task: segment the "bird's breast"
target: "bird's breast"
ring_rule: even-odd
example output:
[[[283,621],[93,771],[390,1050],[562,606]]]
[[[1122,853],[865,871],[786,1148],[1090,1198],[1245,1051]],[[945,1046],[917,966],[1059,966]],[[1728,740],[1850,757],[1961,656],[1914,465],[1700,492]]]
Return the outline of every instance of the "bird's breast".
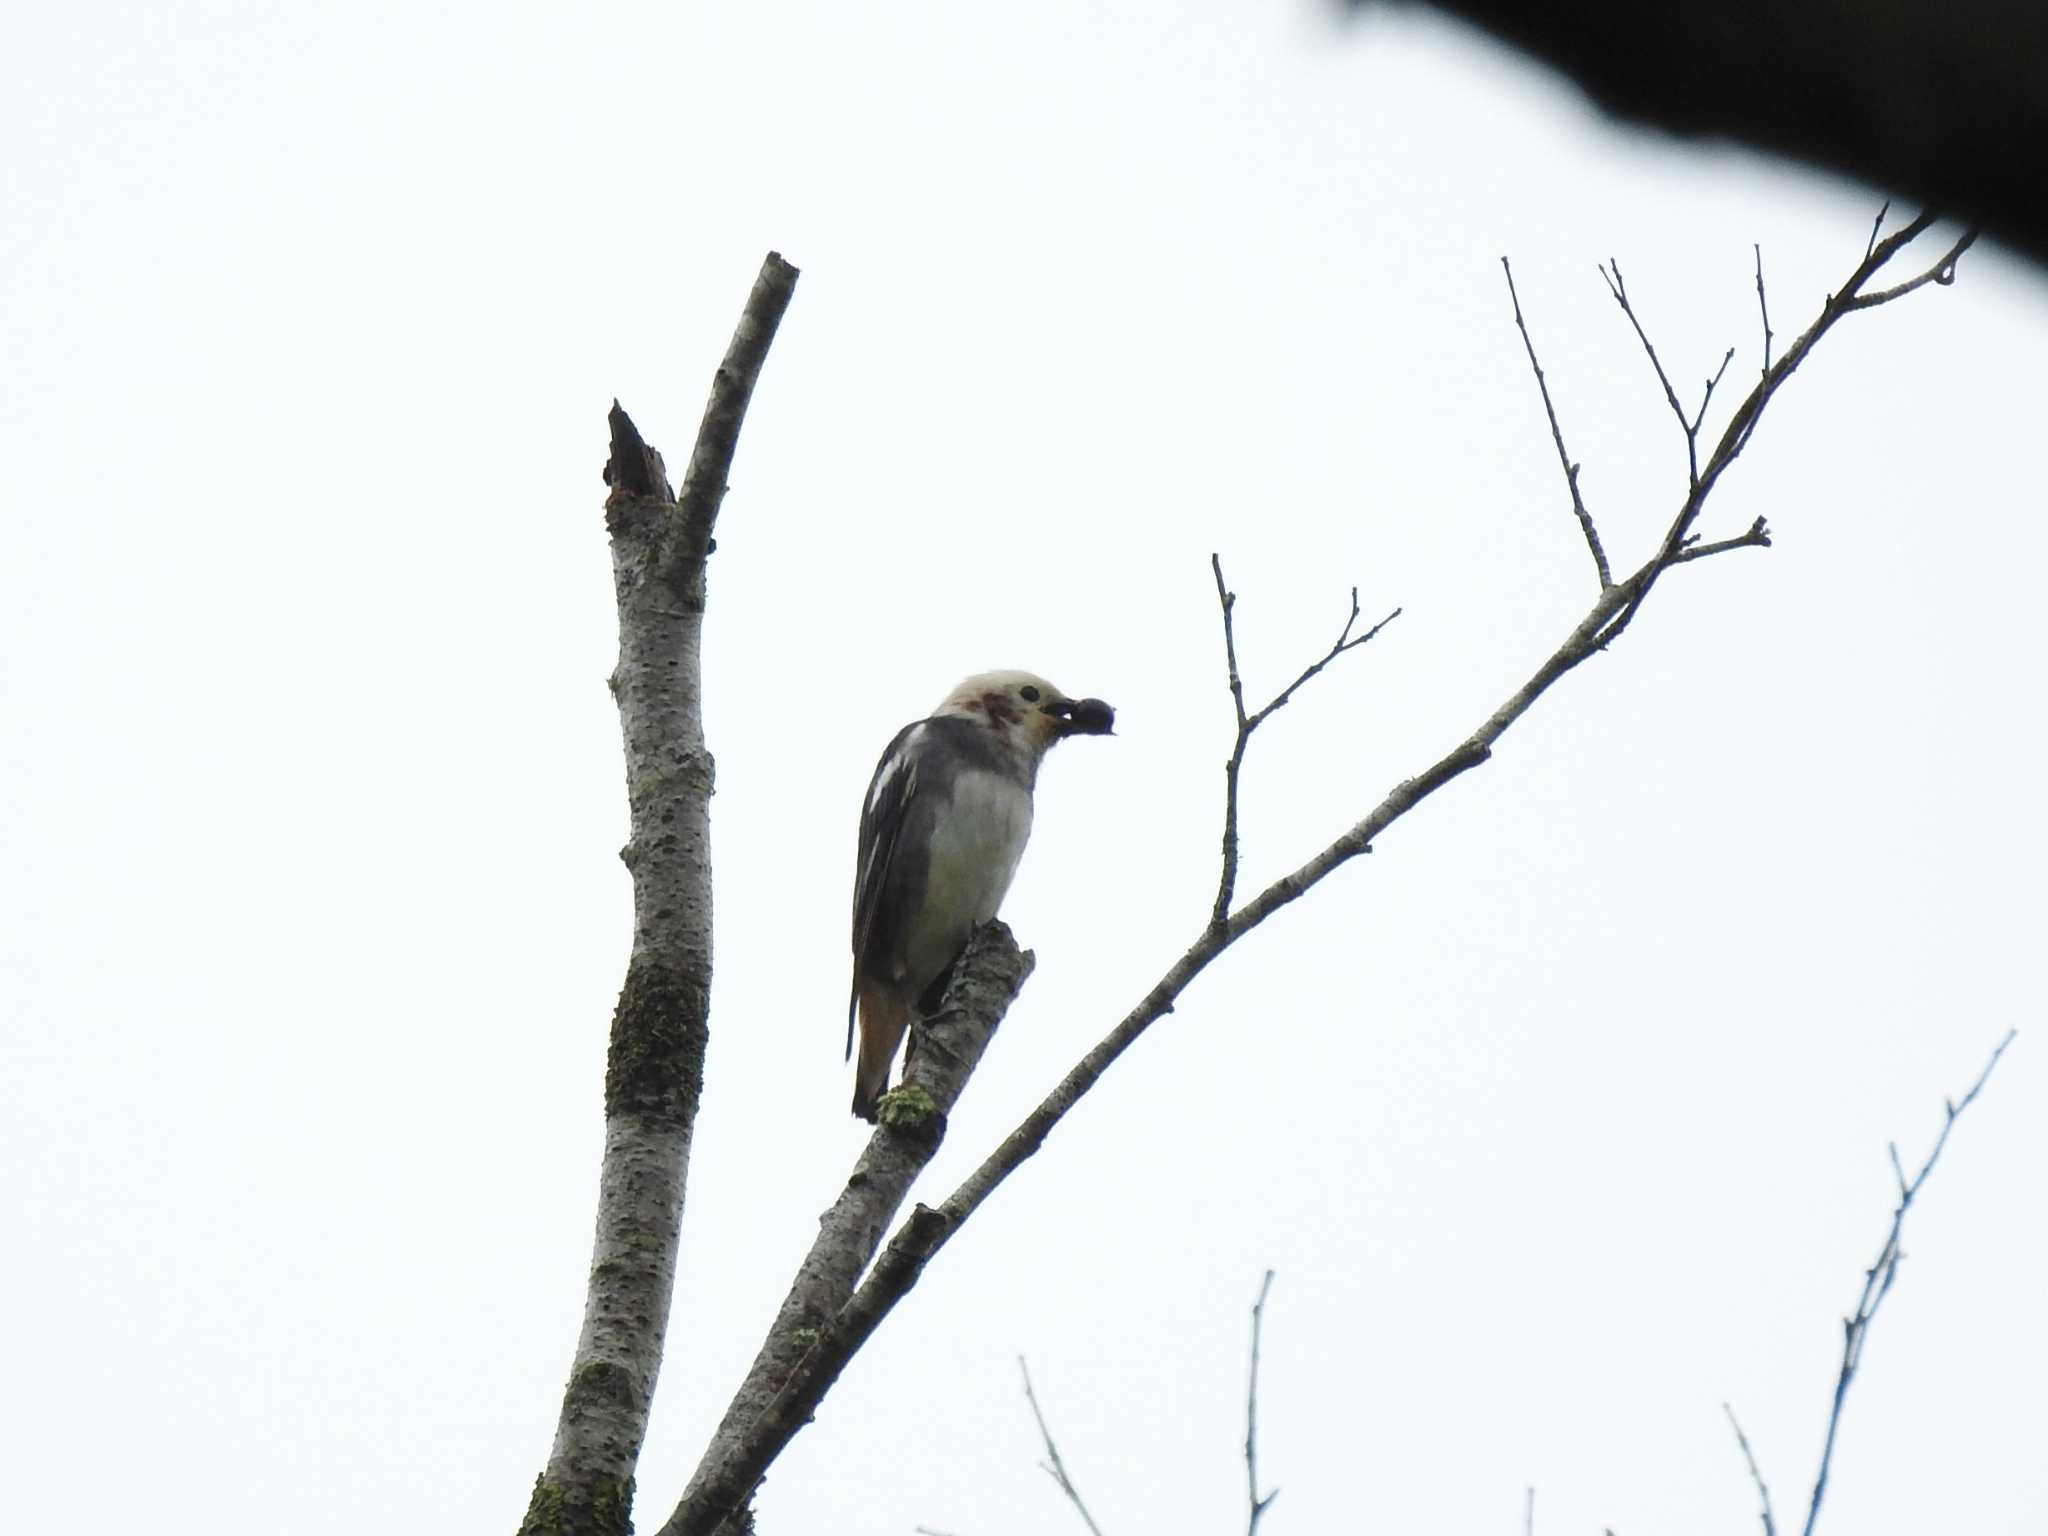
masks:
[[[962,914],[970,924],[992,919],[1013,878],[1032,826],[1031,793],[1010,779],[992,772],[972,770],[957,775],[949,805],[941,812],[934,827],[931,863],[927,886],[928,902]]]
[[[993,919],[1011,883],[1032,827],[1031,792],[1009,777],[983,770],[967,770],[954,777],[951,797],[934,818],[921,918],[911,946],[912,971],[938,973],[952,958],[974,925]]]

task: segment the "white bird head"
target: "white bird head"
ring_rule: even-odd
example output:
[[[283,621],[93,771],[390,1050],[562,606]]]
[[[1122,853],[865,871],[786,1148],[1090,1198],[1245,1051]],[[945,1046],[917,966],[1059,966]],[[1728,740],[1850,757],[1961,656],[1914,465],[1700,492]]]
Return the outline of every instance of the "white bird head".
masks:
[[[934,714],[976,720],[995,732],[1011,750],[1034,764],[1053,743],[1075,734],[1112,734],[1115,710],[1098,698],[1072,699],[1044,678],[1028,672],[1011,670],[980,673],[962,680],[947,695]]]

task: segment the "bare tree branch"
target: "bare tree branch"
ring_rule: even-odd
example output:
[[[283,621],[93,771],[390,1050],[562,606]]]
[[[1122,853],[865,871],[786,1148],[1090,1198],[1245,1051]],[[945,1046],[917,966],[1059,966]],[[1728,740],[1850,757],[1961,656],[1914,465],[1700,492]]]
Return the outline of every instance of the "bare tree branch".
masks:
[[[1755,284],[1758,298],[1763,335],[1760,374],[1766,378],[1770,372],[1772,347],[1774,336],[1769,319],[1764,280],[1761,264],[1761,244],[1754,244],[1753,249],[1755,260]]]
[[[1770,547],[1771,539],[1765,520],[1760,516],[1744,534],[1708,543],[1688,543],[1673,557],[1670,564],[1681,564],[1736,549],[1752,547]]]
[[[1905,283],[1874,293],[1859,295],[1848,302],[1848,309],[1862,309],[1891,302],[1931,282],[1945,287],[1954,282],[1956,261],[1977,241],[1979,232],[1973,229],[1965,232],[1935,264]]]
[[[1617,259],[1610,258],[1608,264],[1599,270],[1613,297],[1632,326],[1652,366],[1668,405],[1687,441],[1689,484],[1698,485],[1697,430],[1688,419],[1667,373],[1629,299]]]
[[[1571,461],[1562,436],[1561,429],[1547,386],[1547,382],[1520,307],[1508,257],[1502,256],[1501,263],[1510,291],[1514,317],[1538,385],[1561,466],[1565,476],[1574,512],[1595,563],[1602,590],[1612,585],[1611,570],[1592,517],[1583,500],[1578,481],[1580,466]]]
[[[939,1008],[915,1023],[902,1086],[883,1098],[880,1120],[834,1205],[820,1219],[820,1229],[755,1360],[731,1402],[664,1532],[713,1529],[719,1515],[747,1499],[754,1485],[736,1490],[713,1480],[800,1368],[808,1365],[828,1324],[846,1303],[915,1179],[940,1148],[951,1109],[1035,963],[1030,953],[1018,951],[1007,925],[994,921],[978,929],[952,968]]]
[[[1722,1406],[1737,1440],[1752,1480],[1761,1500],[1761,1519],[1764,1536],[1776,1536],[1775,1522],[1769,1491],[1752,1451],[1751,1447],[1731,1406],[1725,1401]]]
[[[1701,404],[1688,426],[1689,440],[1695,439],[1701,427],[1713,393],[1724,375],[1735,354],[1735,349],[1731,346],[1726,352],[1717,372],[1706,381]]]
[[[1282,692],[1254,714],[1247,715],[1235,644],[1234,625],[1235,593],[1228,591],[1220,565],[1220,556],[1212,552],[1211,563],[1220,603],[1226,648],[1227,676],[1237,722],[1232,754],[1226,764],[1225,820],[1222,841],[1222,868],[1216,900],[1212,907],[1211,924],[1222,924],[1227,917],[1234,894],[1239,858],[1239,783],[1242,765],[1251,735],[1263,722],[1289,701],[1295,692],[1344,652],[1364,646],[1403,612],[1398,607],[1360,636],[1351,635],[1360,614],[1356,587],[1351,589],[1350,613],[1337,640],[1325,655],[1305,669]]]
[[[1036,1398],[1024,1357],[1020,1355],[1018,1361],[1023,1380],[1024,1392],[1045,1446],[1047,1460],[1040,1464],[1071,1502],[1093,1536],[1102,1536],[1101,1530],[1087,1508],[1078,1490],[1066,1470],[1063,1460]]]
[[[620,657],[611,679],[624,737],[631,835],[622,857],[634,880],[633,948],[612,1025],[605,1086],[606,1135],[585,1314],[547,1467],[538,1479],[520,1530],[530,1536],[611,1536],[629,1531],[633,1479],[659,1368],[673,1290],[690,1143],[701,1090],[708,1021],[712,955],[709,811],[713,766],[702,728],[700,648],[712,535],[747,405],[797,278],[796,269],[771,252],[760,270],[707,403],[679,502],[667,485],[661,459],[614,402],[606,510],[619,615]]]
[[[1924,276],[1887,293],[1863,295],[1864,286],[1900,252],[1935,222],[1933,214],[1923,213],[1896,232],[1873,243],[1841,289],[1826,300],[1818,317],[1765,373],[1736,408],[1667,531],[1661,551],[1636,574],[1641,581],[1631,600],[1616,613],[1598,643],[1606,647],[1625,630],[1665,567],[1682,562],[1680,556],[1712,490],[1748,444],[1769,403],[1825,335],[1848,314],[1892,301],[1947,270],[1952,276],[1954,263],[1975,237],[1966,233]],[[1676,408],[1676,398],[1665,381],[1667,399]],[[1739,545],[1715,545],[1714,552]],[[1746,542],[1768,542],[1761,535]]]
[[[1255,1536],[1264,1513],[1278,1497],[1278,1487],[1260,1495],[1257,1465],[1257,1415],[1263,1311],[1275,1274],[1270,1268],[1264,1272],[1260,1289],[1252,1309],[1252,1322],[1244,1452],[1246,1468],[1248,1507],[1247,1536]],[[1047,1460],[1040,1464],[1067,1496],[1095,1536],[1102,1534],[1071,1478],[1036,1397],[1025,1360],[1021,1355],[1018,1361],[1023,1378],[1024,1390],[1045,1447]]]
[[[1817,319],[1739,405],[1705,465],[1700,468],[1658,548],[1632,575],[1602,590],[1586,613],[1521,687],[1468,735],[1420,773],[1397,784],[1362,818],[1294,872],[1281,876],[1218,923],[1212,914],[1189,948],[955,1190],[936,1207],[919,1203],[884,1246],[869,1273],[736,1445],[700,1468],[697,1497],[686,1500],[664,1529],[664,1536],[705,1536],[739,1506],[776,1456],[809,1419],[845,1364],[917,1283],[927,1265],[991,1194],[1037,1152],[1051,1131],[1143,1033],[1172,1010],[1181,993],[1223,952],[1351,860],[1371,850],[1374,840],[1443,787],[1489,759],[1495,743],[1561,678],[1606,648],[1624,630],[1665,568],[1723,550],[1767,542],[1763,529],[1713,545],[1687,545],[1706,501],[1773,397],[1828,330],[1854,307],[1848,301],[1931,221],[1924,217],[1877,244]]]
[[[1845,1401],[1858,1368],[1871,1323],[1893,1283],[1903,1256],[1900,1244],[1905,1215],[1936,1164],[1959,1116],[1974,1102],[2017,1032],[2010,1029],[1998,1044],[1982,1071],[1960,1100],[1945,1102],[1945,1121],[1929,1153],[1910,1181],[1904,1180],[1894,1147],[1891,1161],[1901,1177],[1901,1188],[1888,1231],[1875,1261],[1867,1270],[1854,1314],[1843,1320],[1844,1346],[1821,1455],[1802,1536],[1812,1536],[1825,1493]]]
[[[1279,1494],[1277,1486],[1263,1496],[1259,1492],[1257,1465],[1257,1404],[1263,1310],[1275,1273],[1269,1268],[1264,1274],[1259,1294],[1252,1309],[1252,1323],[1245,1451],[1249,1508],[1247,1536],[1256,1536],[1260,1520]]]

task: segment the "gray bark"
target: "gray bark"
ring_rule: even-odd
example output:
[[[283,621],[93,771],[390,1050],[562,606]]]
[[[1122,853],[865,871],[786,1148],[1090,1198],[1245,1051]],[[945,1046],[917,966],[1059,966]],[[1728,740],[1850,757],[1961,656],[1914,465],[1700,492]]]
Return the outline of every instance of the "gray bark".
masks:
[[[879,1123],[836,1203],[820,1219],[820,1230],[753,1364],[661,1536],[714,1531],[746,1502],[766,1465],[747,1459],[749,1440],[791,1380],[817,1363],[811,1359],[866,1269],[913,1182],[940,1147],[951,1110],[1034,964],[1031,953],[1018,950],[1006,925],[996,921],[979,928],[955,963],[938,1010],[914,1024],[903,1086],[883,1099]]]
[[[620,656],[611,680],[624,738],[631,835],[622,855],[634,886],[633,948],[612,1025],[605,1086],[606,1136],[586,1309],[550,1455],[521,1527],[522,1536],[622,1536],[631,1529],[632,1483],[659,1369],[675,1276],[692,1128],[701,1092],[711,984],[712,902],[709,807],[714,765],[702,729],[700,648],[706,601],[705,568],[741,422],[767,350],[793,289],[796,270],[772,253],[763,265],[711,394],[680,500],[670,490],[660,458],[614,403],[607,511],[620,630]]]

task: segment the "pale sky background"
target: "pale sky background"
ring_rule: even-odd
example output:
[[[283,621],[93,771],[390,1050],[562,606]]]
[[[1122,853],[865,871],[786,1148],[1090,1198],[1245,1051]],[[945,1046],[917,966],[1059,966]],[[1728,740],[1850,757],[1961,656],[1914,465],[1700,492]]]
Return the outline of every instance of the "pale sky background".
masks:
[[[1250,687],[1268,693],[1329,642],[1348,600],[1406,616],[1277,718],[1246,770],[1247,889],[1300,861],[1494,710],[1595,595],[1499,273],[1506,251],[1616,565],[1646,553],[1683,490],[1680,439],[1594,264],[1615,256],[1673,374],[1693,391],[1732,343],[1739,386],[1758,364],[1752,241],[1786,338],[1861,255],[1878,194],[1725,150],[1679,146],[1607,125],[1566,86],[1429,16],[1218,0],[1121,6],[83,4],[18,16],[0,63],[0,506],[0,988],[6,1517],[12,1530],[511,1532],[545,1455],[583,1301],[606,1029],[629,938],[601,463],[613,395],[678,465],[754,270],[772,247],[804,271],[743,437],[711,576],[707,719],[717,759],[718,982],[674,1325],[640,1485],[643,1529],[663,1519],[861,1141],[841,1053],[854,821],[879,749],[966,671],[1022,665],[1120,706],[1119,738],[1063,746],[1042,778],[1037,836],[1005,914],[1040,958],[920,1194],[941,1197],[1193,938],[1211,895],[1228,716],[1208,552],[1226,557]],[[1785,1516],[1804,1507],[1849,1306],[1888,1217],[1887,1139],[1916,1158],[2008,1026],[2022,1033],[1930,1183],[1850,1405],[1823,1530],[1844,1535],[2048,1530],[2048,1167],[2040,680],[2048,294],[2038,273],[1980,246],[1955,286],[1852,321],[1798,374],[1708,516],[1709,537],[1770,517],[1778,545],[1675,572],[1619,647],[1557,688],[1496,755],[1206,976],[932,1268],[762,1489],[762,1531],[1010,1536],[1081,1529],[1045,1474],[1014,1361],[1025,1353],[1072,1470],[1113,1536],[1242,1530],[1246,1310],[1270,1265],[1261,1470],[1284,1490],[1262,1531],[1517,1532],[1530,1483],[1543,1534],[1751,1532],[1756,1502],[1720,1413],[1737,1405]]]

